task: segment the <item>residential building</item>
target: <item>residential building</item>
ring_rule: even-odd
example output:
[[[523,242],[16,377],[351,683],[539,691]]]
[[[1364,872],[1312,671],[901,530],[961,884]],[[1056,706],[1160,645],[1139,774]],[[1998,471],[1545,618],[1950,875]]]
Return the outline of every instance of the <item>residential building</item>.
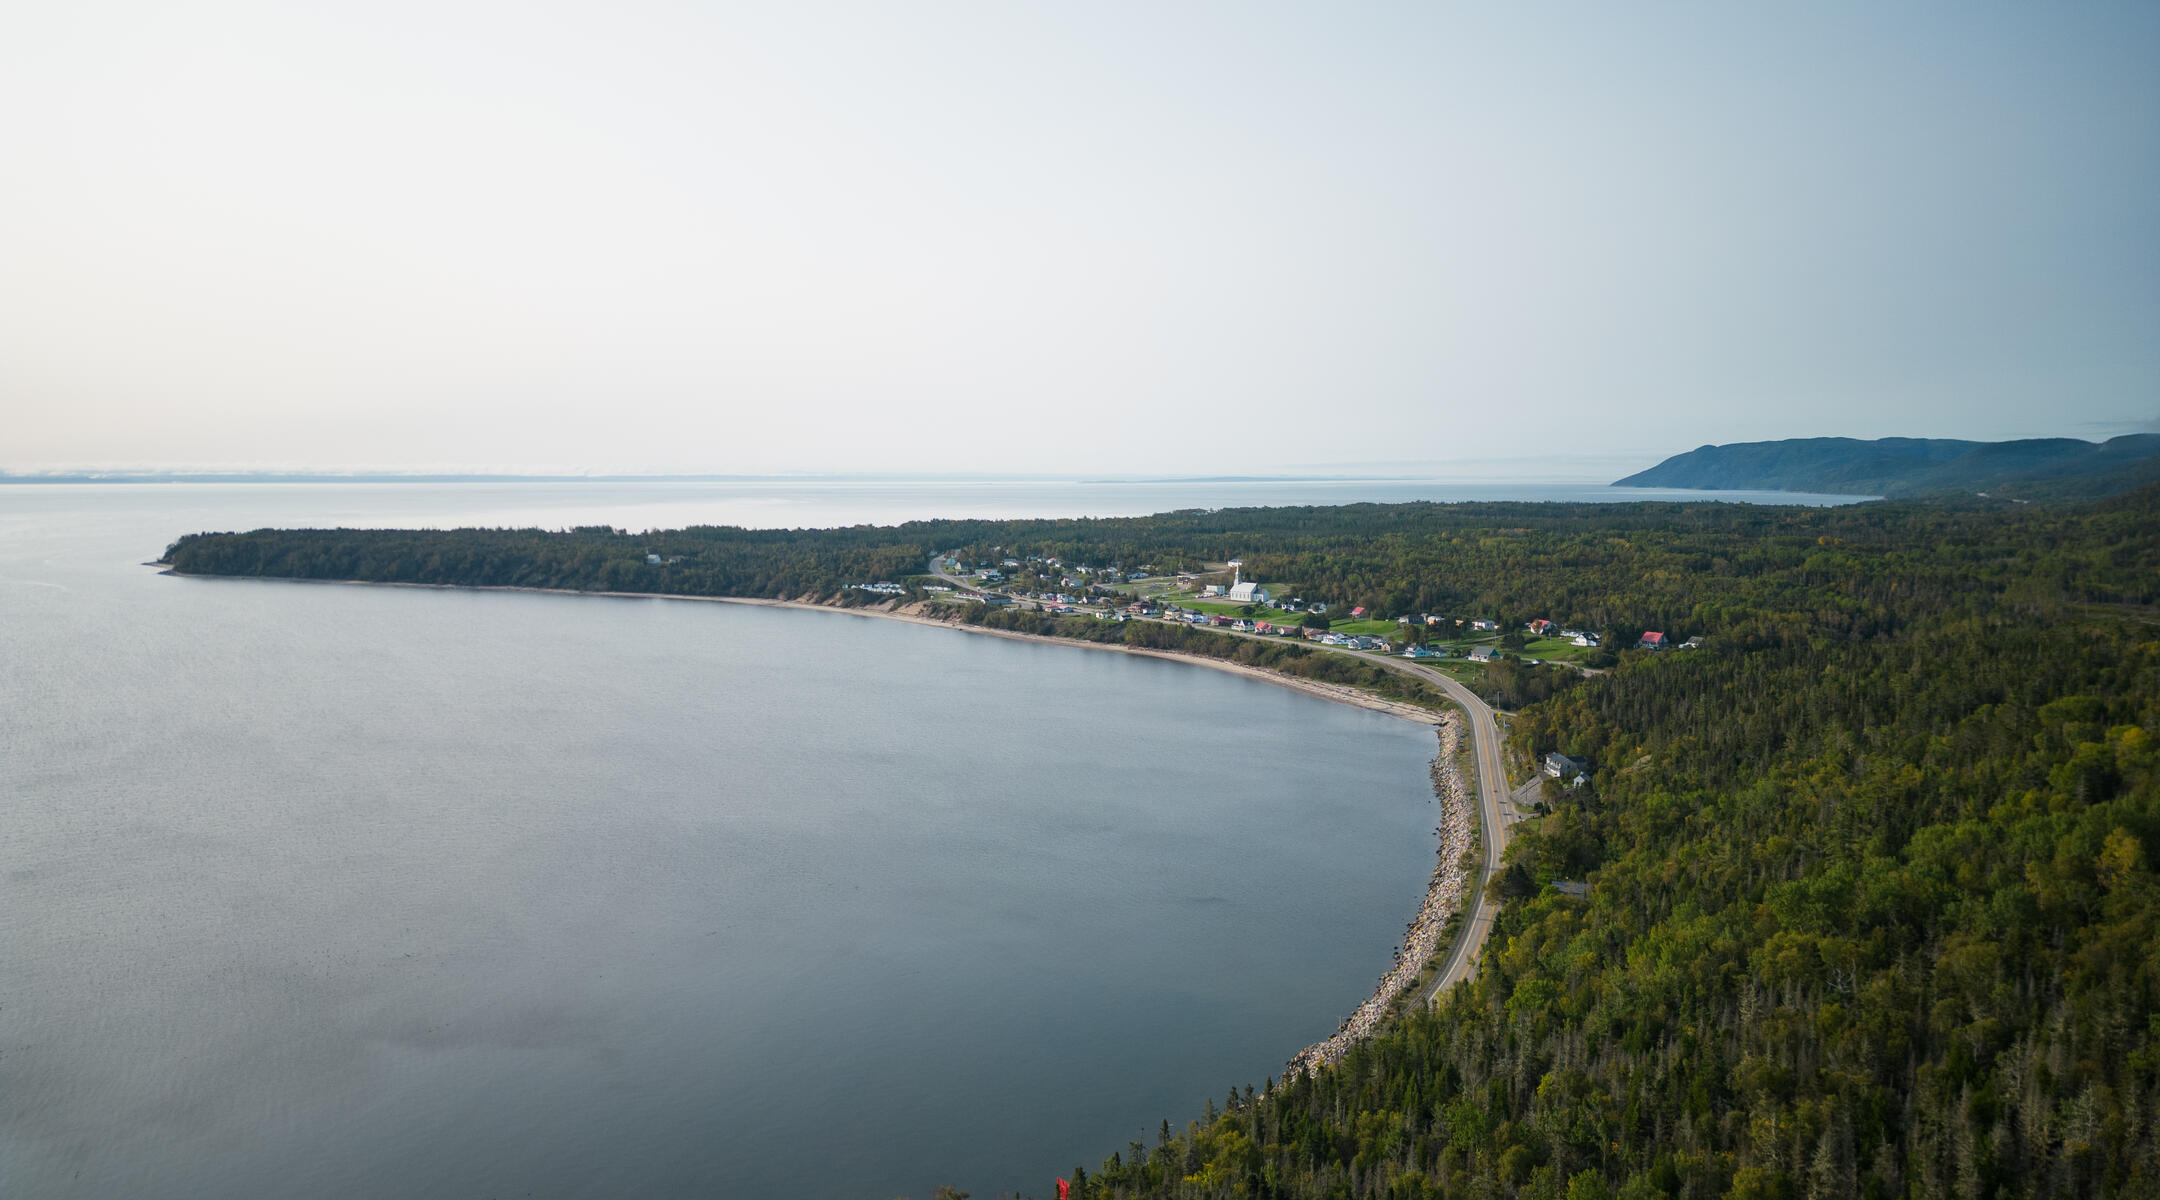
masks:
[[[1587,760],[1564,755],[1557,752],[1550,752],[1543,758],[1543,772],[1553,778],[1567,778],[1581,773],[1587,769]]]

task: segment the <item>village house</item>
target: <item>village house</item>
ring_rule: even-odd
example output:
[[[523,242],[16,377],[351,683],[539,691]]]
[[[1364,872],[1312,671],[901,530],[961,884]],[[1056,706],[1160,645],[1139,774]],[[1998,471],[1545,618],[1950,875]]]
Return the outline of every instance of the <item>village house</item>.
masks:
[[[1587,768],[1587,760],[1552,752],[1543,757],[1543,771],[1547,776],[1558,779],[1571,777],[1583,773]]]
[[[1636,645],[1638,649],[1657,651],[1665,649],[1667,645],[1666,635],[1658,631],[1645,631]]]
[[[1528,622],[1527,627],[1532,634],[1539,637],[1549,636],[1554,627],[1554,623],[1545,619],[1536,619]]]
[[[1471,622],[1473,630],[1481,632],[1492,632],[1500,630],[1498,621],[1486,619],[1476,619]]]
[[[1488,663],[1494,660],[1495,654],[1494,648],[1490,646],[1478,646],[1471,649],[1468,657],[1471,662]]]

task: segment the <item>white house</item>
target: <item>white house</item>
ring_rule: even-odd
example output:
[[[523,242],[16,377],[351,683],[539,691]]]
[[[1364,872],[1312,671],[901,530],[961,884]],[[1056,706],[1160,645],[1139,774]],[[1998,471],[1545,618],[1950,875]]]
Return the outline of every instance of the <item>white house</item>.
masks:
[[[1582,774],[1587,768],[1588,764],[1586,760],[1562,754],[1556,751],[1547,753],[1543,761],[1543,773],[1555,779],[1568,778]]]

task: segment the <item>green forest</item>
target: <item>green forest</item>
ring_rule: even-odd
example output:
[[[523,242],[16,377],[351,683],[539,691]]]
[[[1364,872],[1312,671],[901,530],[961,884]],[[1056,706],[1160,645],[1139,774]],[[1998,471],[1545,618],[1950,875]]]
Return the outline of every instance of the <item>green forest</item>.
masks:
[[[183,537],[165,557],[181,573],[835,599],[852,583],[918,574],[933,553],[1055,555],[1070,563],[1196,566],[1242,557],[1247,578],[1298,580],[1306,597],[1376,609],[1575,624],[1625,647],[1645,628],[1704,640],[1699,651],[1619,653],[1604,672],[1495,672],[1485,690],[1518,711],[1509,738],[1521,755],[1561,750],[1591,762],[1592,785],[1553,797],[1551,815],[1517,827],[1508,851],[1514,887],[1477,976],[1313,1077],[1230,1082],[1226,1096],[1083,1169],[1048,1163],[1082,1197],[2060,1197],[2160,1196],[2160,746],[2160,487],[2089,504],[1884,503],[1817,509],[1703,503],[1402,505],[1183,512],[1130,520],[945,522],[821,531],[264,531]],[[1406,680],[1355,660],[1166,626],[977,613],[982,623],[1230,656],[1437,703]],[[1559,878],[1589,882],[1580,898],[1544,886]]]

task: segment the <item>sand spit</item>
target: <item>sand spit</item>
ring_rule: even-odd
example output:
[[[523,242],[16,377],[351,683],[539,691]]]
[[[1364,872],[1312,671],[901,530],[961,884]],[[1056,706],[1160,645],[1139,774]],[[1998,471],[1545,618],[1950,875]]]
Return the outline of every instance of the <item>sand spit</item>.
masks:
[[[1472,875],[1462,862],[1473,843],[1474,821],[1465,781],[1455,761],[1462,734],[1462,719],[1450,712],[1438,724],[1439,751],[1432,764],[1431,776],[1440,811],[1438,861],[1420,911],[1408,927],[1404,947],[1396,953],[1394,965],[1381,978],[1372,996],[1348,1017],[1333,1036],[1300,1052],[1287,1063],[1286,1077],[1339,1062],[1351,1047],[1372,1035],[1392,1005],[1440,949],[1440,939],[1450,920],[1461,910]]]

